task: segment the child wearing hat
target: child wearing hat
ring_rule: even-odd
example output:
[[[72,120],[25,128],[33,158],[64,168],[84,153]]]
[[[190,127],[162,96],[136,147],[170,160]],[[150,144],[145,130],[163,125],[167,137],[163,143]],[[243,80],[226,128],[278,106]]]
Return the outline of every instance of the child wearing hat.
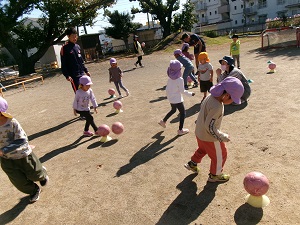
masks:
[[[182,49],[182,54],[186,57],[192,61],[193,59],[194,61],[194,54],[189,53],[188,49],[189,51],[189,44],[187,43],[183,43],[182,47],[181,51]]]
[[[200,90],[204,95],[202,101],[206,98],[207,94],[207,93],[213,85],[213,67],[211,63],[210,64],[210,60],[208,57],[208,53],[206,52],[201,52],[198,57],[199,62],[198,71],[198,80],[200,83]]]
[[[200,163],[205,155],[209,156],[211,160],[210,171],[208,179],[208,182],[224,182],[229,180],[230,175],[223,173],[223,168],[227,158],[227,150],[224,142],[230,141],[228,134],[224,133],[220,130],[224,110],[224,106],[232,103],[241,104],[241,97],[244,91],[243,85],[239,79],[232,77],[228,77],[210,89],[210,94],[202,103],[200,111],[197,118],[195,133],[198,145],[198,149],[194,153],[189,162],[184,165],[187,169],[197,173],[199,172],[198,163]]]
[[[187,91],[188,88],[187,81],[188,76],[190,76],[194,83],[193,87],[198,87],[198,82],[195,77],[193,73],[194,72],[194,68],[193,64],[188,58],[183,55],[181,50],[180,49],[176,49],[174,52],[174,55],[175,57],[183,66],[185,68],[183,73],[184,87]]]
[[[123,71],[117,66],[117,62],[115,58],[111,58],[110,61],[110,65],[112,66],[108,69],[109,71],[109,82],[114,82],[116,88],[119,95],[119,98],[123,98],[122,93],[121,95],[120,88],[122,88],[125,92],[127,97],[129,95],[129,91],[128,90],[123,84],[122,79],[123,75]]]
[[[177,132],[178,135],[182,135],[186,134],[190,131],[189,130],[183,128],[185,117],[185,110],[183,102],[183,98],[182,94],[184,94],[188,96],[194,96],[195,94],[184,89],[184,84],[183,79],[181,76],[181,63],[177,60],[171,60],[169,66],[167,70],[167,74],[169,78],[167,84],[166,89],[167,97],[170,103],[171,107],[171,109],[166,115],[158,124],[162,126],[164,128],[166,128],[166,123],[169,118],[175,113],[178,108],[180,115],[180,117],[179,128]]]
[[[6,112],[8,108],[7,102],[4,98],[0,97],[0,152],[1,166],[3,170],[7,175],[13,185],[20,191],[24,193],[29,194],[29,202],[31,203],[36,202],[39,198],[40,193],[42,189],[34,182],[39,181],[41,186],[45,186],[49,180],[45,167],[43,167],[38,157],[33,153],[32,149],[33,147],[29,145],[28,138],[25,132],[18,121],[11,115]]]
[[[236,67],[236,62],[237,64],[237,68],[240,69],[240,40],[238,40],[238,35],[234,34],[232,37],[232,41],[230,45],[230,56],[232,56],[234,60],[234,64]]]
[[[73,108],[74,114],[76,117],[78,112],[82,118],[83,117],[84,117],[86,121],[83,133],[84,136],[92,136],[95,134],[92,132],[88,130],[91,125],[96,134],[98,127],[95,125],[93,116],[91,114],[89,104],[91,101],[95,113],[98,113],[97,109],[98,105],[92,89],[90,88],[93,83],[92,82],[90,77],[85,75],[78,80],[80,84],[78,90],[76,91],[75,98],[73,102]]]

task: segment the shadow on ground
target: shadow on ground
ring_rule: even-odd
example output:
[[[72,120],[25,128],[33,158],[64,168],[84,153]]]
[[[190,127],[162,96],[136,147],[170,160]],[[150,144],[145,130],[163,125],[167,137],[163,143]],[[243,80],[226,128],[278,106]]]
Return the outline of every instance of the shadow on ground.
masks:
[[[60,154],[73,149],[89,141],[93,140],[97,138],[100,138],[95,136],[90,138],[83,136],[82,136],[76,140],[72,143],[66,146],[61,147],[51,151],[51,152],[46,153],[45,155],[40,158],[40,161],[43,163],[49,160],[50,159],[55,157]],[[83,138],[87,138],[87,140],[80,142]]]
[[[28,140],[31,141],[36,138],[39,138],[40,137],[56,131],[65,127],[66,126],[71,124],[79,120],[78,116],[77,118],[72,119],[65,122],[62,122],[64,123],[58,125],[45,130],[28,136]]]
[[[180,183],[175,187],[181,191],[181,192],[177,197],[171,204],[163,214],[159,221],[155,225],[165,225],[170,224],[174,225],[179,224],[185,225],[186,224],[190,224],[197,219],[208,206],[212,201],[214,199],[217,188],[220,183],[211,183],[207,182],[202,191],[197,195],[197,184],[193,180],[198,174],[195,173],[188,176]]]
[[[149,143],[143,147],[133,155],[129,161],[129,163],[123,166],[117,171],[116,176],[117,177],[119,177],[129,172],[138,166],[143,164],[147,162],[161,154],[174,147],[172,146],[166,147],[178,138],[180,136],[176,136],[169,140],[163,143],[162,142],[166,136],[162,136],[163,131],[156,133],[152,138],[153,139],[157,139],[153,142]]]
[[[234,220],[237,225],[254,225],[259,223],[263,216],[263,209],[261,208],[255,208],[246,203],[242,205],[236,210],[234,217]]]
[[[234,113],[234,112],[242,110],[247,107],[248,103],[249,102],[243,102],[242,104],[238,105],[224,105],[224,116]]]
[[[17,204],[11,209],[7,211],[0,214],[0,224],[7,224],[13,221],[23,212],[29,203],[29,197],[27,196],[22,198],[21,198],[19,203]]]

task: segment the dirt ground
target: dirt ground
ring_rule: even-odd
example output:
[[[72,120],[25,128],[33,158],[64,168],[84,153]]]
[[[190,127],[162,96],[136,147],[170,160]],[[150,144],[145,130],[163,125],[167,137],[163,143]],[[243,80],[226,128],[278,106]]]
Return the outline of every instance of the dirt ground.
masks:
[[[74,95],[69,84],[61,74],[46,78],[42,86],[40,81],[26,85],[27,89],[11,89],[4,93],[9,105],[9,110],[21,124],[27,133],[31,144],[37,146],[34,150],[48,170],[50,182],[42,191],[39,202],[28,204],[28,196],[15,189],[1,169],[0,175],[1,185],[0,200],[0,224],[85,224],[114,225],[118,224],[135,225],[183,225],[187,224],[208,225],[238,224],[242,225],[265,224],[275,225],[300,224],[299,175],[300,152],[299,145],[300,104],[299,93],[299,71],[300,49],[278,49],[274,51],[259,51],[260,43],[257,39],[241,38],[241,68],[249,80],[253,79],[251,99],[246,107],[226,107],[221,129],[230,134],[231,140],[228,144],[228,158],[223,171],[232,175],[230,181],[222,184],[207,183],[210,160],[206,156],[200,166],[200,173],[196,176],[182,166],[189,160],[197,146],[194,134],[195,122],[202,95],[198,88],[192,89],[197,94],[193,97],[184,96],[186,112],[185,128],[189,128],[191,132],[183,136],[177,136],[178,120],[177,114],[171,117],[165,130],[156,123],[169,111],[170,107],[164,90],[167,80],[166,72],[169,60],[173,59],[172,51],[178,47],[144,56],[144,68],[133,69],[136,58],[118,58],[118,64],[124,71],[124,84],[130,91],[130,96],[122,99],[124,113],[114,114],[113,102],[109,97],[107,91],[113,85],[108,82],[108,61],[87,64],[94,83],[92,87],[100,105],[99,114],[93,114],[97,125],[104,124],[111,125],[118,120],[124,124],[125,130],[121,135],[110,134],[113,140],[106,143],[99,142],[99,137],[81,137],[84,123],[72,115],[72,103]],[[266,175],[271,183],[267,195],[270,199],[270,204],[263,208],[254,208],[245,203],[244,199],[247,194],[243,187],[243,179],[250,171],[259,171]],[[214,68],[219,67],[218,60],[229,53],[228,43],[221,46],[208,46],[207,50]],[[276,72],[268,75],[267,60],[273,60],[277,65]]]

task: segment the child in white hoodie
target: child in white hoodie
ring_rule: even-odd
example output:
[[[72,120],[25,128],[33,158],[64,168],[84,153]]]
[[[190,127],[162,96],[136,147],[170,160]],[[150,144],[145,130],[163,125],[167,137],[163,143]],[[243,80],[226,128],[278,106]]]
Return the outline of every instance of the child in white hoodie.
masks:
[[[171,109],[167,114],[158,124],[165,128],[167,120],[176,112],[176,109],[178,109],[180,113],[180,117],[179,130],[177,131],[178,135],[182,135],[186,134],[190,131],[189,130],[183,128],[185,116],[185,110],[183,102],[183,98],[182,94],[184,94],[189,96],[193,96],[196,94],[193,92],[188,92],[188,91],[184,89],[184,81],[182,77],[181,76],[181,70],[182,64],[177,60],[171,60],[170,62],[170,66],[168,67],[167,74],[169,78],[167,84],[166,90],[167,94],[167,97],[170,103],[171,107]]]

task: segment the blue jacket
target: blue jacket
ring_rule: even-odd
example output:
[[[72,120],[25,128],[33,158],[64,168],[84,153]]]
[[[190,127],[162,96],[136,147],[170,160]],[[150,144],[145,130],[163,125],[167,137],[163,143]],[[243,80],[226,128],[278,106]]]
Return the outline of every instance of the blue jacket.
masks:
[[[189,60],[191,59],[189,59],[183,55],[178,56],[176,59],[184,66],[182,67],[189,68],[194,68],[193,63]]]
[[[82,59],[81,53],[80,46],[71,42],[68,41],[65,45],[62,46],[60,54],[61,56],[61,67],[63,75],[67,78],[70,77],[72,78],[77,77],[81,77],[83,74],[88,72],[87,68],[85,67],[83,57]]]

